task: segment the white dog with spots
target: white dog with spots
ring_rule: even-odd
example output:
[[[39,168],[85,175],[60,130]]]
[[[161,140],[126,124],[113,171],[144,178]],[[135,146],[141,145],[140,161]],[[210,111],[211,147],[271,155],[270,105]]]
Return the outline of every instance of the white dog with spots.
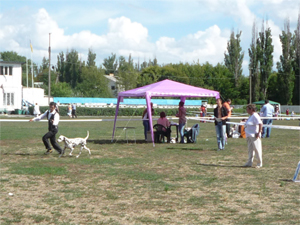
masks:
[[[69,155],[72,156],[72,152],[73,152],[75,147],[79,145],[81,146],[80,150],[79,155],[76,156],[77,159],[79,157],[81,153],[83,148],[87,150],[89,153],[90,156],[91,154],[91,153],[90,149],[86,147],[88,136],[89,138],[89,131],[87,131],[87,137],[85,138],[73,138],[73,139],[65,137],[66,136],[60,135],[57,141],[59,142],[63,142],[65,143],[65,147],[64,147],[62,155],[63,154],[64,154],[66,148],[69,148],[71,151]]]

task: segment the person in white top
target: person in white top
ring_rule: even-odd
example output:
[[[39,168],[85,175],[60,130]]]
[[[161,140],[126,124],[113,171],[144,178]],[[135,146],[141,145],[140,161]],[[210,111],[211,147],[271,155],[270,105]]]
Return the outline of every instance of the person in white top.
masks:
[[[261,140],[262,126],[262,122],[258,114],[255,112],[256,108],[254,104],[249,104],[246,109],[247,109],[247,113],[250,114],[250,115],[244,126],[248,145],[248,160],[244,167],[252,167],[253,159],[255,154],[258,161],[256,168],[258,168],[262,167],[263,163],[262,162],[262,145]]]
[[[59,114],[56,109],[56,103],[52,102],[50,102],[49,106],[49,110],[48,110],[43,114],[37,117],[30,119],[29,122],[35,121],[39,121],[44,118],[47,117],[48,121],[48,132],[44,135],[42,139],[46,149],[48,150],[44,153],[47,154],[48,154],[52,153],[52,149],[49,143],[48,139],[50,139],[50,141],[53,147],[60,155],[60,156],[64,153],[63,151],[56,141],[56,134],[58,131],[58,126],[60,117]]]
[[[39,116],[41,114],[40,111],[38,103],[36,103],[34,107],[34,112],[33,113],[35,117]]]

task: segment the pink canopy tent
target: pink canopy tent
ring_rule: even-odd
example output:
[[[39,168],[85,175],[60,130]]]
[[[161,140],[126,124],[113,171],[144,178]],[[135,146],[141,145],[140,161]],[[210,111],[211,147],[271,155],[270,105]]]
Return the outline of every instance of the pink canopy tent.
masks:
[[[115,131],[115,127],[118,114],[119,106],[120,102],[123,102],[124,97],[146,97],[147,111],[149,116],[149,120],[150,126],[153,145],[154,145],[153,127],[151,109],[150,105],[152,97],[180,97],[181,101],[185,102],[186,97],[212,97],[219,98],[220,96],[219,92],[201,88],[181,83],[166,79],[162,81],[141,87],[119,93],[117,103],[113,129],[112,142],[114,137]]]

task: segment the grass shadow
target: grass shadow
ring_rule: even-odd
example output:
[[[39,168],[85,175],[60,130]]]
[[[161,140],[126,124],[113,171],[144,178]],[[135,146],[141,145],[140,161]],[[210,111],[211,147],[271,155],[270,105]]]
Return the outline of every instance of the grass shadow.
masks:
[[[295,182],[291,179],[279,179],[279,181],[290,182]]]
[[[1,153],[1,155],[11,155],[26,156],[33,156],[36,155],[34,156],[43,155],[45,154],[37,153],[12,153],[4,152],[6,153]]]
[[[176,150],[191,151],[200,151],[204,152],[211,151],[213,150],[209,150],[201,148],[197,147],[199,148],[194,147],[196,148],[188,147],[169,147],[165,149]]]
[[[196,163],[196,165],[205,166],[220,167],[228,167],[243,168],[253,168],[251,167],[247,167],[232,165],[233,166],[225,165],[220,165],[214,164],[210,164]]]
[[[99,139],[95,140],[97,139],[91,140],[91,139],[86,141],[89,143],[98,144],[117,144],[115,143],[122,144],[127,144],[127,140],[113,140],[113,141],[112,143],[111,139]],[[128,140],[128,144],[146,144],[148,143],[143,140]]]

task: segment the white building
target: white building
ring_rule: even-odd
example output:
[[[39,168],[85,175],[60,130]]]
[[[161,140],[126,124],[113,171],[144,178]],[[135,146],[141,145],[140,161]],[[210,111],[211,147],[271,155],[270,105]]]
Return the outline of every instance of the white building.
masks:
[[[0,61],[0,111],[14,111],[17,109],[21,109],[22,107],[22,64],[24,63],[18,62]]]
[[[114,97],[117,97],[118,93],[125,90],[124,89],[124,88],[117,83],[118,81],[116,77],[112,73],[108,75],[104,75],[108,80],[108,88],[111,92]]]
[[[45,96],[44,93],[44,89],[40,88],[29,88],[23,87],[23,100],[24,100],[34,105],[37,103],[40,106],[48,106],[48,96]],[[50,97],[50,101],[53,101],[53,97]]]

